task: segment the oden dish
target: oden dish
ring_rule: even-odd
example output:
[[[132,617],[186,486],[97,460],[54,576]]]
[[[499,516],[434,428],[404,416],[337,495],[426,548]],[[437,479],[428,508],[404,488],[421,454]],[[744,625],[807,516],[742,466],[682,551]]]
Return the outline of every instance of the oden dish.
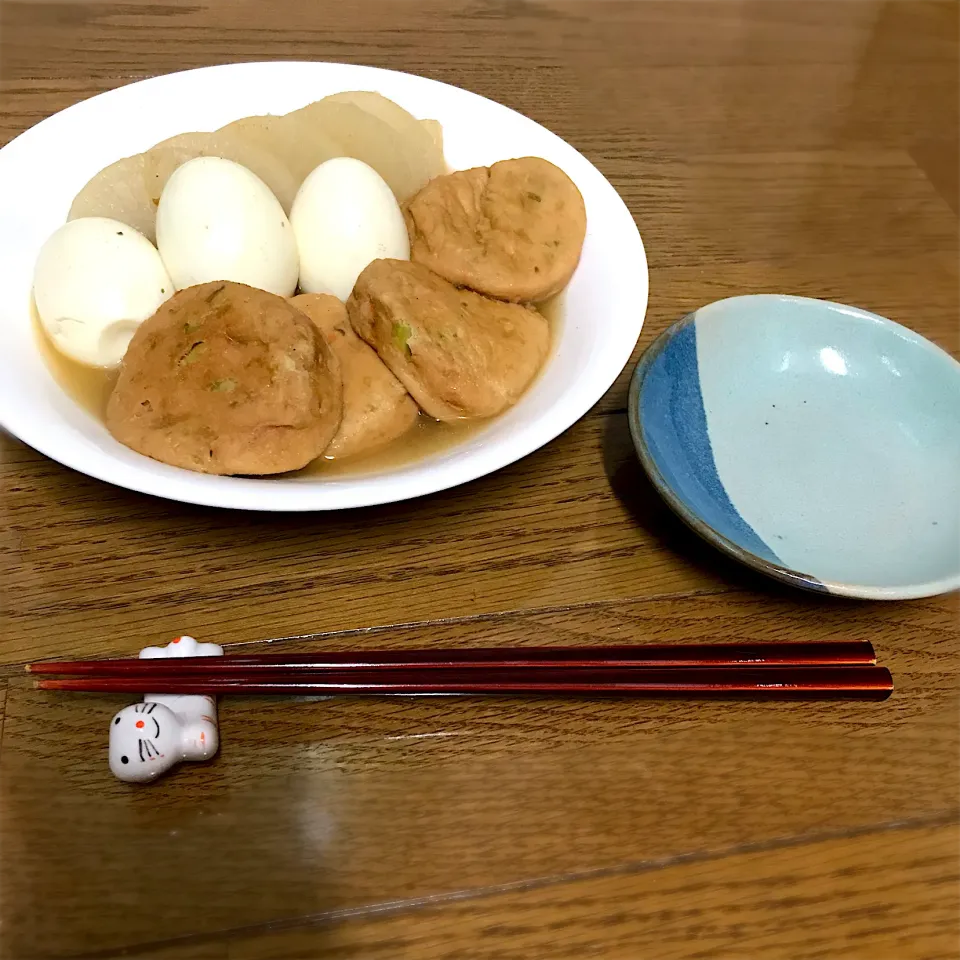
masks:
[[[42,123],[0,152],[0,171],[26,185],[0,232],[0,249],[5,254],[0,271],[10,293],[0,316],[6,348],[1,364],[0,417],[6,427],[39,450],[90,475],[145,492],[195,502],[250,509],[287,510],[331,509],[391,501],[439,490],[488,473],[528,453],[563,431],[597,401],[629,358],[642,324],[647,289],[644,250],[630,215],[611,186],[576,151],[533,122],[482,98],[416,77],[338,64],[239,64],[177,74],[119,89],[74,107]],[[420,460],[369,463],[364,472],[288,474],[268,480],[196,474],[145,458],[117,443],[101,422],[63,392],[38,351],[30,298],[33,263],[45,239],[62,223],[76,195],[100,168],[188,130],[218,130],[244,116],[289,113],[339,90],[378,91],[418,118],[436,120],[443,132],[444,158],[447,168],[469,170],[512,157],[539,157],[560,169],[582,195],[588,225],[578,265],[566,289],[561,311],[554,309],[549,354],[533,381],[505,413],[441,442],[411,434],[411,444],[422,444]],[[43,184],[29,173],[43,156]],[[271,189],[286,214],[281,184]]]

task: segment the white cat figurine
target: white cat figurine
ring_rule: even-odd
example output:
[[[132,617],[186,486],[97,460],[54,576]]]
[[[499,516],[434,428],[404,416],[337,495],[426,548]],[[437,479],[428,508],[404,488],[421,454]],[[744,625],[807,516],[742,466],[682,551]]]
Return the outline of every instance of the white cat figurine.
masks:
[[[182,760],[203,761],[215,756],[219,743],[216,699],[210,696],[165,694],[146,694],[142,702],[124,708],[115,715],[110,724],[109,749],[109,766],[118,779],[129,782],[151,782]],[[140,659],[171,657],[222,656],[224,651],[218,644],[198,643],[193,637],[183,636],[175,639],[165,647],[147,647],[140,652]]]

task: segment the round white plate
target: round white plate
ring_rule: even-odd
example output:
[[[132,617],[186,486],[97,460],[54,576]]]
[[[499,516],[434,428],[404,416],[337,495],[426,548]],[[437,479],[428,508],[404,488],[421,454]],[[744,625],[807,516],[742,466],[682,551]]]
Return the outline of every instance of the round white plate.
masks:
[[[0,150],[0,180],[11,186],[0,197],[0,424],[35,449],[73,469],[125,488],[180,501],[229,508],[274,511],[331,510],[392,502],[433,493],[488,474],[536,450],[568,428],[599,400],[628,361],[641,330],[647,304],[648,276],[644,247],[631,215],[613,187],[587,159],[548,130],[508,108],[460,89],[416,76],[367,67],[331,63],[275,62],[234,64],[187,71],[138,82],[91,98],[42,121]],[[54,381],[37,348],[30,310],[33,265],[42,243],[64,221],[75,193],[101,168],[180,132],[215,129],[243,115],[288,112],[332,93],[347,90],[377,90],[421,118],[436,118],[443,126],[446,161],[455,170],[526,155],[545,157],[566,171],[583,193],[589,224],[580,264],[567,290],[557,342],[543,373],[516,406],[458,445],[414,463],[376,473],[327,479],[314,476],[253,479],[203,475],[157,463],[118,444],[100,422],[76,405]]]

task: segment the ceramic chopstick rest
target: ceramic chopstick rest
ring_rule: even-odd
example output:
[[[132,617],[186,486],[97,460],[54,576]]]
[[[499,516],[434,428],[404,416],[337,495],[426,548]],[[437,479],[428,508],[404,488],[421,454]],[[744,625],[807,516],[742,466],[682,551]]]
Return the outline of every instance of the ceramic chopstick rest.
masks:
[[[218,750],[219,740],[216,699],[210,696],[165,694],[146,694],[142,702],[125,707],[112,718],[109,730],[109,766],[118,779],[128,782],[151,782],[182,761],[204,761],[213,757]],[[223,656],[223,649],[218,644],[198,643],[193,637],[183,636],[175,639],[165,647],[146,647],[139,653],[141,659],[207,656]]]

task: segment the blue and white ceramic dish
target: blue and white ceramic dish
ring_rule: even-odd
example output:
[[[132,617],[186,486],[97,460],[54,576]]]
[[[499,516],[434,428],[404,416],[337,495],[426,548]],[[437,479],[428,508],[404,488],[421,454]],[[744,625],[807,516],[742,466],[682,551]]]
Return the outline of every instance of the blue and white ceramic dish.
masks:
[[[700,535],[754,568],[799,587],[841,595],[880,599],[900,599],[934,595],[960,587],[960,364],[929,341],[894,322],[856,308],[814,299],[775,295],[753,295],[722,300],[702,308],[671,327],[644,353],[632,380],[629,414],[634,442],[645,469],[669,505]]]

